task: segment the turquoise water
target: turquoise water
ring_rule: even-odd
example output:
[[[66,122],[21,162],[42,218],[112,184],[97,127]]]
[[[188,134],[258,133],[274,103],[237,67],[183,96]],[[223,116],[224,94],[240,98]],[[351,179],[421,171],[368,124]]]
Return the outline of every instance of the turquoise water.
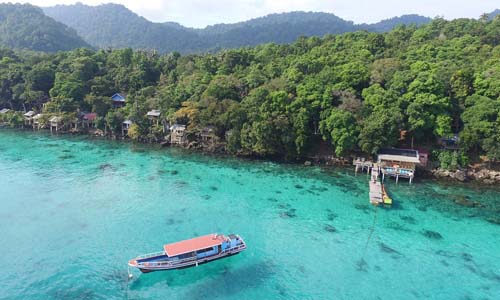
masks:
[[[144,146],[83,138],[61,138],[38,134],[0,131],[0,299],[385,299],[499,299],[500,288],[500,191],[467,185],[438,184],[430,181],[420,181],[413,185],[389,183],[389,189],[396,201],[394,209],[376,209],[368,205],[367,175],[355,175],[349,170],[337,170],[210,157],[174,149],[156,149]],[[141,275],[135,272],[132,280],[127,279],[127,261],[139,254],[158,251],[165,243],[215,232],[240,234],[248,243],[248,250],[239,255],[194,268]]]

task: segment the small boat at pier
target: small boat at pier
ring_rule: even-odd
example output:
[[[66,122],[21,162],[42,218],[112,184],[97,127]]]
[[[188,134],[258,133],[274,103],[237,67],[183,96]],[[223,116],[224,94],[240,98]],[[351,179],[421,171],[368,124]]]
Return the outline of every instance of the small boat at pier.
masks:
[[[199,265],[200,264],[237,254],[246,249],[246,245],[244,241],[239,235],[231,234],[227,236],[219,234],[212,234],[195,238],[170,244],[164,245],[164,251],[139,256],[129,261],[128,265],[138,269],[143,273],[185,268]]]

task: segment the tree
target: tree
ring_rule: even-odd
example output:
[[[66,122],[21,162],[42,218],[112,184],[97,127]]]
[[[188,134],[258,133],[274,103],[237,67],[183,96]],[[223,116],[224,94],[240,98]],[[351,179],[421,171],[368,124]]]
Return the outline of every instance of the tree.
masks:
[[[342,156],[353,150],[356,146],[359,130],[355,119],[351,113],[347,111],[339,109],[333,109],[328,117],[320,123],[320,128],[324,139],[330,141],[334,147],[336,156]]]

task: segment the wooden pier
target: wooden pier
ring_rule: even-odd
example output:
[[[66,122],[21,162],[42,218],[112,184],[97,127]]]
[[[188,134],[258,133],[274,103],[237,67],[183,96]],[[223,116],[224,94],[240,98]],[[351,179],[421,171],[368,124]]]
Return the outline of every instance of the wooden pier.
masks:
[[[374,205],[384,204],[383,189],[382,184],[378,179],[378,177],[380,173],[380,168],[377,166],[371,168],[371,178],[369,182],[369,191],[370,203]]]
[[[366,160],[362,158],[358,158],[352,162],[355,167],[355,173],[359,173],[358,172],[360,169],[362,173],[363,172],[366,170],[367,174],[369,174],[371,170],[374,165],[372,161],[366,161]]]

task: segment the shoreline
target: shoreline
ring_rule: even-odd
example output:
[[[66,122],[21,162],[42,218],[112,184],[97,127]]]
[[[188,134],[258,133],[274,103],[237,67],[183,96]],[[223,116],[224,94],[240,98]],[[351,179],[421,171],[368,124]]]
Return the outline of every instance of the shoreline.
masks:
[[[134,141],[128,138],[120,138],[107,136],[95,135],[87,133],[75,132],[61,132],[53,134],[48,131],[41,131],[31,130],[24,128],[12,128],[0,126],[0,130],[13,131],[28,132],[36,134],[45,134],[51,136],[65,137],[66,136],[77,136],[90,138],[105,141],[112,141],[144,145],[161,149],[166,148],[173,148],[180,149],[188,153],[196,153],[221,158],[232,158],[253,161],[270,161],[275,163],[286,164],[305,167],[317,166],[322,167],[338,167],[348,169],[352,168],[352,160],[336,158],[332,155],[330,159],[325,159],[324,157],[306,158],[284,159],[276,156],[262,157],[253,155],[233,154],[221,149],[221,146],[210,149],[205,148],[201,146],[195,147],[166,145],[159,142],[152,142]],[[436,180],[440,182],[465,184],[469,183],[478,184],[484,186],[492,186],[496,184],[500,184],[500,171],[495,170],[482,167],[478,168],[470,168],[453,171],[440,169],[429,169],[417,168],[418,179]]]

